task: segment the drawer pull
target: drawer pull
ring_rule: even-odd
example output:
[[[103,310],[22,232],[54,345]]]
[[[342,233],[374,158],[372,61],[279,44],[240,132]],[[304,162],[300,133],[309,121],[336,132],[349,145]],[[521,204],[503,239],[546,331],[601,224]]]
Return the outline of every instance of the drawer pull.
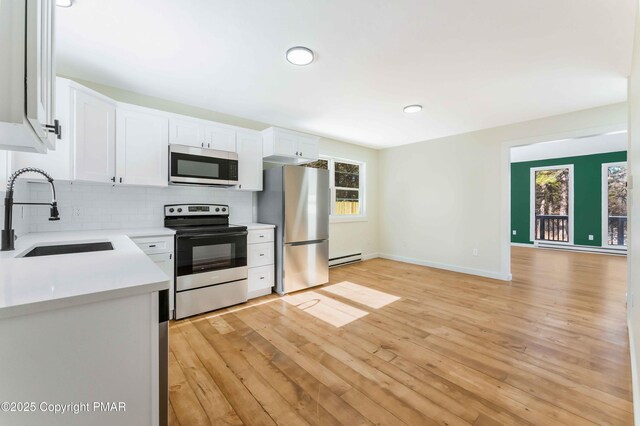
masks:
[[[260,256],[264,256],[264,253],[260,253]]]
[[[262,280],[266,277],[263,276],[259,278],[261,279]]]
[[[259,238],[263,238],[266,236],[264,235],[259,235]]]
[[[151,248],[155,248],[156,246],[156,244],[151,244],[147,247]]]

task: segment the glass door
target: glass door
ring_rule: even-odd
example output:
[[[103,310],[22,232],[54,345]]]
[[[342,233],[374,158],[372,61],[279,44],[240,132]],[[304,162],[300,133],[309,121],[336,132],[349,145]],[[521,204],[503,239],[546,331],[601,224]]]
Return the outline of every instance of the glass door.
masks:
[[[607,247],[626,248],[627,242],[627,162],[619,162],[617,163],[609,163],[603,164],[603,203],[603,234],[602,238],[603,246]]]
[[[573,244],[572,232],[573,224],[573,193],[572,189],[573,165],[553,166],[531,169],[531,219],[532,241]]]

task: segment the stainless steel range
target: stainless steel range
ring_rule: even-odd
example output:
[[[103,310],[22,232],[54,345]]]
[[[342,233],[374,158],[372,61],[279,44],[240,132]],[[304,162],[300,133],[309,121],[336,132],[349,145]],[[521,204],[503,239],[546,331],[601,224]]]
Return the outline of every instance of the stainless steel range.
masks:
[[[176,230],[175,245],[176,249],[175,288],[175,317],[179,319],[241,303],[246,302],[248,289],[247,276],[247,227],[241,226],[229,225],[229,209],[228,205],[212,204],[165,205],[165,227]]]

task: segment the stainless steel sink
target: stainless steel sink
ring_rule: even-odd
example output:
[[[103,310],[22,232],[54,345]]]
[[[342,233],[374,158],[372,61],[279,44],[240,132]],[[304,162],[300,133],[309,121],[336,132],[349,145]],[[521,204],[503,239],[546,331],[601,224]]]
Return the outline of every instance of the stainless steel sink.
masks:
[[[56,255],[79,253],[114,250],[111,242],[105,242],[76,243],[70,244],[46,245],[34,247],[21,257],[49,256]]]

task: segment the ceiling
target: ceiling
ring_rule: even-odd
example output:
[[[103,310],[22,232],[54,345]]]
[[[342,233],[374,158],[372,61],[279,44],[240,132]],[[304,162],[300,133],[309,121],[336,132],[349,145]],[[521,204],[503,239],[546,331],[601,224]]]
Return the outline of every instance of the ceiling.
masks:
[[[388,147],[624,101],[626,97],[626,77],[630,71],[635,9],[635,0],[392,0],[188,0],[76,0],[70,9],[57,8],[57,73],[250,119],[373,147]],[[318,60],[305,68],[286,63],[285,50],[299,44],[315,50]],[[423,111],[414,115],[403,113],[404,105],[423,104]]]

